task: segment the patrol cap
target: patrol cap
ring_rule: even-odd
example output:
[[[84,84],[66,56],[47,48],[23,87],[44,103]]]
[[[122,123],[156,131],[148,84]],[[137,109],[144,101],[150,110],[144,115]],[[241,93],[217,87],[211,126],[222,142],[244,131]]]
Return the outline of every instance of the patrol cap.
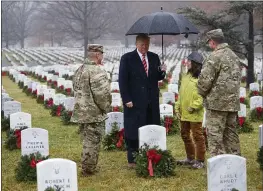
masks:
[[[88,52],[99,52],[104,53],[103,50],[103,46],[99,44],[89,44],[88,47]]]
[[[206,44],[210,39],[214,40],[212,39],[224,39],[224,35],[222,29],[216,29],[212,30],[206,33]]]
[[[187,58],[187,59],[195,62],[202,65],[202,64],[204,60],[203,56],[201,55],[203,54],[201,54],[196,51],[192,52]]]

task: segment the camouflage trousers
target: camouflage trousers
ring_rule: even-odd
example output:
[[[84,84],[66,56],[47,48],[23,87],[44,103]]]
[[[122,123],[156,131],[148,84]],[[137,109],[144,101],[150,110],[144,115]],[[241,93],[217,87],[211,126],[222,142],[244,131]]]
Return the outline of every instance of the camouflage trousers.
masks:
[[[80,124],[80,131],[81,137],[83,141],[83,149],[81,157],[82,171],[83,174],[91,174],[95,172],[96,170],[97,165],[99,156],[100,146],[102,135],[102,133],[104,129],[104,122],[100,122],[102,123],[98,123]]]
[[[240,148],[240,144],[239,137],[237,131],[237,112],[229,112],[210,110],[206,110],[206,124],[208,132],[208,141],[209,149],[211,157],[222,154],[230,154],[241,155]]]

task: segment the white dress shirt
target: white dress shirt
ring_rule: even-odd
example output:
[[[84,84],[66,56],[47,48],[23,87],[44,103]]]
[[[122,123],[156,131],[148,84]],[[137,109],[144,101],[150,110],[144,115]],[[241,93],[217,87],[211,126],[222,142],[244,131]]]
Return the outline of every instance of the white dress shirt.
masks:
[[[149,64],[148,60],[147,53],[145,53],[145,58],[147,66],[147,76],[148,74],[149,68]],[[141,62],[143,60],[143,56],[142,53],[139,52],[137,48],[137,53],[138,53],[141,59]]]

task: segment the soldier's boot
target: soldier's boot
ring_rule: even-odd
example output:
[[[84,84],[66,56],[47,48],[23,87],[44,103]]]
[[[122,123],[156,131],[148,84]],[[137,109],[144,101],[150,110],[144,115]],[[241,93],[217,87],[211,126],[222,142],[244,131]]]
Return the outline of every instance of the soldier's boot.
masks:
[[[179,165],[191,165],[195,164],[195,160],[193,159],[187,159],[189,158],[182,160],[178,160],[177,163]]]

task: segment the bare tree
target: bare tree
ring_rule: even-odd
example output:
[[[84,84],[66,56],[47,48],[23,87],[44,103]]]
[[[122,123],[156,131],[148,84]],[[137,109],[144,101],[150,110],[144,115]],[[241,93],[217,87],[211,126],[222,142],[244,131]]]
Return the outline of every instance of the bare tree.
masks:
[[[4,43],[3,42],[5,42],[5,47],[8,48],[9,48],[9,45],[16,41],[14,34],[14,30],[15,24],[14,20],[12,16],[11,11],[15,4],[15,2],[2,2],[1,11],[2,21],[2,47]]]
[[[32,17],[36,11],[37,5],[35,2],[31,2],[23,1],[21,2],[16,2],[15,6],[12,9],[11,13],[14,20],[16,24],[15,29],[14,27],[14,32],[17,38],[20,42],[21,48],[24,48],[24,43],[26,38],[31,35],[32,19],[34,18]]]
[[[87,48],[88,42],[92,42],[93,40],[97,39],[107,32],[111,28],[113,19],[112,18],[112,12],[105,8],[108,6],[107,2],[90,2],[86,1],[82,2],[64,2],[61,1],[57,2],[48,2],[47,7],[45,11],[46,17],[50,17],[54,20],[56,27],[59,23],[61,32],[62,31],[66,33],[76,40],[83,40],[84,50],[88,49]],[[84,52],[84,57],[87,58],[86,51]]]

